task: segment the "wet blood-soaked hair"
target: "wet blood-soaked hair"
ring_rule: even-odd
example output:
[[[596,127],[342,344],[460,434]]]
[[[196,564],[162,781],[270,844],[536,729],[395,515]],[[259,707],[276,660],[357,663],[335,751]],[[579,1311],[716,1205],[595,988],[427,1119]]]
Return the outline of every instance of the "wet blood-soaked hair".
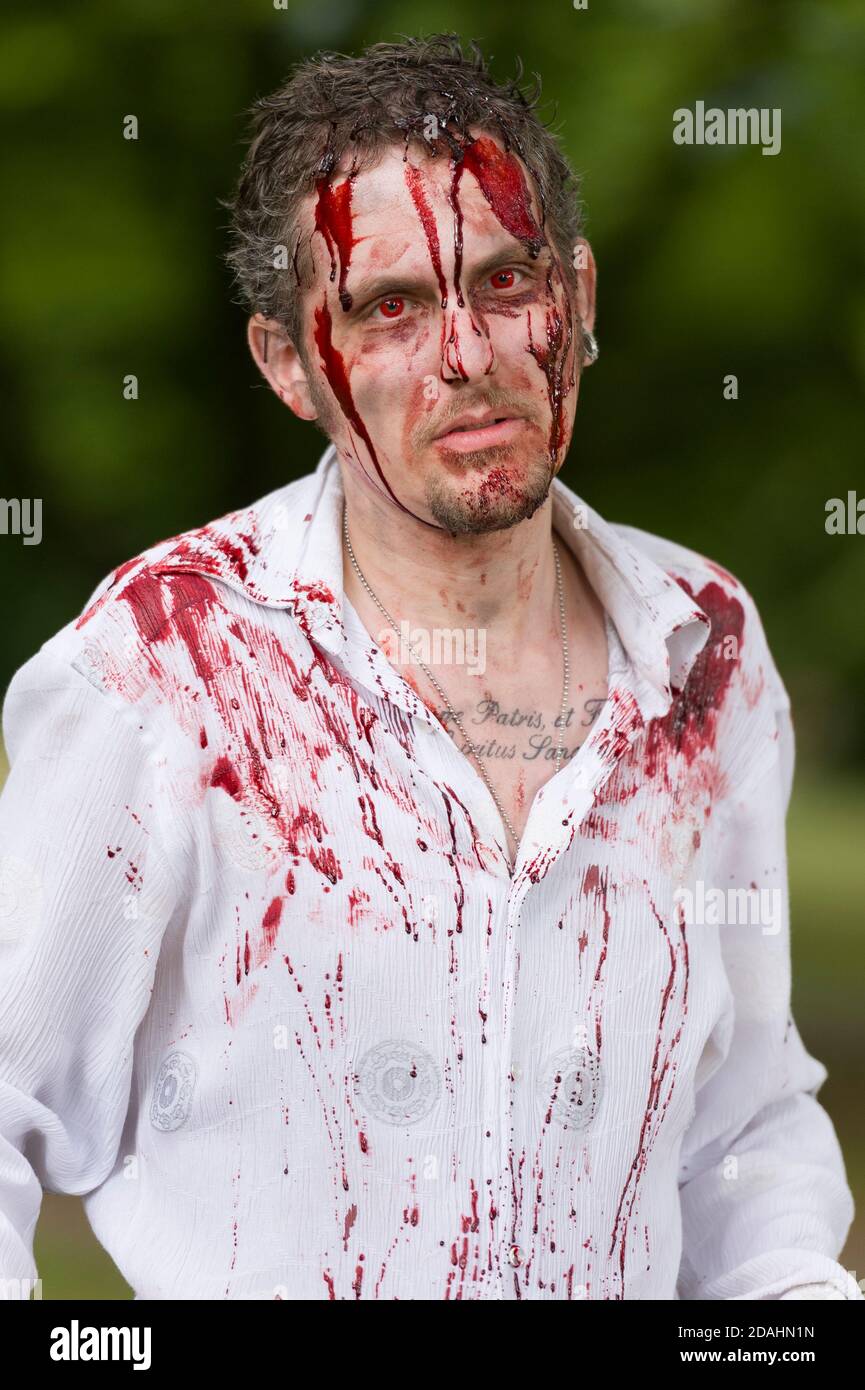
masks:
[[[497,83],[478,45],[472,41],[465,50],[457,34],[444,34],[371,45],[358,56],[322,52],[296,66],[285,84],[250,107],[251,139],[233,198],[223,203],[231,215],[231,246],[225,258],[234,275],[240,302],[250,314],[257,312],[282,322],[296,344],[300,338],[299,258],[304,261],[296,226],[299,207],[344,161],[357,172],[374,165],[390,146],[422,147],[432,156],[458,159],[471,134],[490,133],[522,159],[534,180],[544,229],[557,253],[570,290],[576,286],[571,250],[583,227],[578,182],[552,131],[540,117],[540,78],[522,87],[523,67],[518,59],[515,78]],[[273,255],[278,246],[287,247],[287,258]]]

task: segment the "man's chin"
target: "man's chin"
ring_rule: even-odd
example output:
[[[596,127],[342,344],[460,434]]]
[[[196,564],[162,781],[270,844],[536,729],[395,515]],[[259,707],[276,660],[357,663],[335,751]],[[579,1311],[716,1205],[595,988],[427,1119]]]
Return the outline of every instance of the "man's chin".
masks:
[[[481,534],[509,528],[532,516],[548,497],[553,476],[548,458],[535,459],[528,463],[512,447],[502,446],[461,454],[459,471],[449,470],[447,476],[437,472],[427,481],[426,498],[430,513],[437,523],[452,534]]]

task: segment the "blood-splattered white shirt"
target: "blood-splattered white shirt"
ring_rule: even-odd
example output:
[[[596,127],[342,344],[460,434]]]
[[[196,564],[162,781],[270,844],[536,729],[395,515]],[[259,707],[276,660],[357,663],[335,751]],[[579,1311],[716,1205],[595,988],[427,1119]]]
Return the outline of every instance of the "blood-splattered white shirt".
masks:
[[[330,449],[314,473],[202,528],[160,543],[104,579],[85,610],[15,673],[3,705],[11,770],[0,804],[0,1277],[33,1277],[31,1240],[42,1188],[83,1195],[93,1228],[139,1297],[335,1299],[763,1299],[863,1295],[838,1260],[854,1211],[835,1130],[817,1095],[827,1069],[806,1051],[791,1014],[784,822],[794,760],[788,702],[750,595],[718,566],[668,541],[605,520],[556,480],[553,519],[603,601],[609,623],[609,696],[577,754],[536,794],[511,876],[499,813],[475,768],[370,638],[343,595],[340,470]]]

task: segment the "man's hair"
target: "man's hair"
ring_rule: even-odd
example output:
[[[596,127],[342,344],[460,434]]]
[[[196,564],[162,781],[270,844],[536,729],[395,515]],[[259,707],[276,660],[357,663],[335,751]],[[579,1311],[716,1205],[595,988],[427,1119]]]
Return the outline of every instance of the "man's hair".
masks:
[[[539,117],[540,78],[522,90],[522,63],[518,60],[516,77],[505,84],[494,81],[480,47],[472,40],[465,53],[458,35],[449,32],[424,38],[404,37],[400,42],[373,44],[356,57],[324,51],[298,64],[284,85],[250,107],[251,140],[233,198],[222,205],[231,212],[231,247],[227,255],[244,309],[279,321],[299,348],[301,320],[296,271],[299,242],[298,213],[304,197],[314,191],[317,181],[331,174],[349,150],[356,170],[375,166],[389,146],[421,145],[431,154],[460,158],[461,145],[480,130],[498,136],[506,149],[519,154],[535,181],[548,238],[559,257],[569,292],[574,290],[573,245],[582,228],[578,181],[553,134]]]

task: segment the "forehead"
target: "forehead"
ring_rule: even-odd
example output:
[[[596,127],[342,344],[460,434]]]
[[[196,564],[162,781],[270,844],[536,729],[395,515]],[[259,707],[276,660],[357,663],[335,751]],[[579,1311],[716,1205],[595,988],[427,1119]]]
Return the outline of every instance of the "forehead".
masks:
[[[402,144],[388,147],[374,163],[351,175],[351,158],[344,159],[329,180],[332,191],[342,193],[343,206],[350,214],[351,262],[354,273],[370,267],[385,268],[428,257],[428,229],[423,222],[432,217],[444,260],[452,256],[458,217],[467,258],[474,243],[486,252],[498,245],[513,247],[516,241],[540,240],[540,202],[534,180],[516,153],[506,151],[498,138],[481,131],[470,148],[459,175],[445,141],[440,141],[437,155],[422,146],[410,144],[406,152]],[[309,232],[315,228],[319,191],[306,198],[301,223]],[[317,265],[330,261],[321,237],[313,236],[312,247]],[[341,187],[350,182],[350,191]]]

